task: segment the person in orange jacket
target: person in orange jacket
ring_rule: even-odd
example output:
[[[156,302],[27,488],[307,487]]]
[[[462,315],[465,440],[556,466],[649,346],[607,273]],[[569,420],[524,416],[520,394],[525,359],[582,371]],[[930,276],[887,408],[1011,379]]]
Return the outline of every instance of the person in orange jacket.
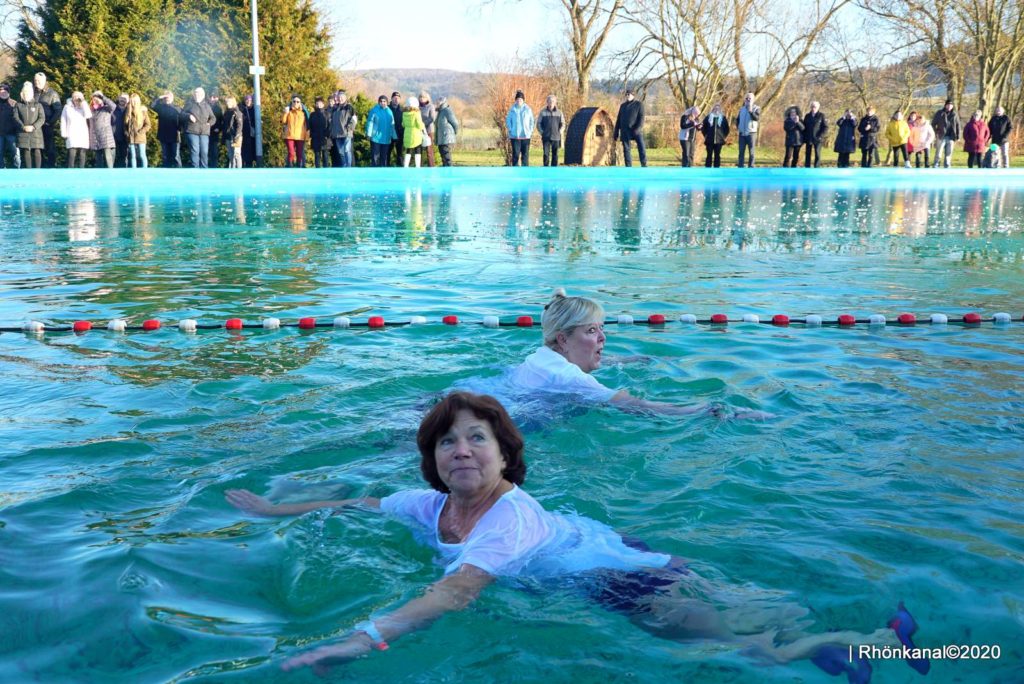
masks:
[[[293,95],[290,106],[286,108],[282,117],[283,135],[287,148],[287,158],[286,167],[303,167],[305,163],[304,147],[309,135],[308,114],[303,106],[301,99],[298,95]]]

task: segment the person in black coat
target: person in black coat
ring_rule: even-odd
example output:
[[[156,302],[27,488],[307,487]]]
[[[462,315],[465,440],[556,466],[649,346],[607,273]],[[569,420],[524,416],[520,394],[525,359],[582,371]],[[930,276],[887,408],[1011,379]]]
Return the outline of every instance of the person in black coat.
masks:
[[[805,168],[811,168],[811,158],[813,150],[813,167],[818,168],[820,164],[820,147],[825,140],[828,128],[825,116],[820,110],[820,103],[813,100],[810,105],[810,111],[805,115],[803,123],[804,127],[803,137],[805,148]]]
[[[399,167],[403,166],[403,149],[404,131],[402,115],[403,111],[401,92],[395,91],[391,95],[391,100],[389,106],[395,120],[395,126],[396,138],[391,145],[395,158],[394,166]]]
[[[157,137],[161,145],[162,157],[162,167],[167,168],[181,168],[180,144],[181,109],[173,104],[174,96],[170,91],[166,91],[163,95],[153,100],[149,108],[158,115],[158,126]]]
[[[880,124],[873,107],[868,107],[867,112],[863,118],[859,121],[858,130],[860,134],[860,147],[862,154],[861,166],[866,168],[871,166],[877,145],[877,141],[880,130]]]
[[[855,115],[851,109],[847,109],[843,116],[835,123],[838,130],[833,150],[838,154],[837,168],[849,168],[850,155],[857,149],[856,131],[857,133],[858,122]]]
[[[10,92],[8,84],[1,84],[0,89],[0,169],[7,168],[20,168],[20,154],[17,144],[17,124],[14,117],[15,103],[10,97]],[[10,162],[6,161],[10,154]]]
[[[128,144],[127,135],[125,127],[125,119],[129,102],[129,96],[125,93],[121,93],[117,99],[115,108],[111,115],[111,126],[115,143],[114,168],[126,168],[128,165],[127,160]]]
[[[950,168],[956,141],[960,139],[962,127],[958,113],[954,108],[953,100],[947,100],[942,109],[938,110],[933,117],[932,122],[936,140],[936,149],[933,168],[938,168],[941,159],[945,168]]]
[[[313,151],[315,168],[326,168],[330,166],[329,154],[332,143],[330,135],[331,117],[325,106],[325,99],[317,96],[314,103],[314,109],[309,118],[309,127],[311,147]]]
[[[1012,130],[1012,124],[1003,107],[997,107],[994,114],[988,124],[991,135],[991,143],[996,145],[1000,148],[1001,156],[1000,154],[1001,163],[1003,168],[1009,168],[1009,135]]]
[[[244,126],[244,116],[235,98],[228,95],[225,99],[225,108],[222,119],[222,138],[227,148],[228,155],[228,168],[242,168],[242,156],[241,152],[243,144]]]
[[[243,120],[242,133],[242,140],[241,155],[243,168],[250,168],[255,166],[257,161],[256,156],[256,130],[254,101],[252,95],[245,95],[242,103],[238,108]]]
[[[16,125],[16,136],[22,164],[22,168],[40,168],[42,161],[42,152],[44,148],[44,135],[43,128],[45,121],[45,107],[35,99],[35,92],[32,83],[25,82],[21,92],[21,100],[15,105],[14,118]]]
[[[720,104],[716,103],[712,108],[710,112],[704,119],[701,126],[701,131],[704,137],[706,151],[705,168],[713,167],[718,169],[721,165],[721,150],[725,143],[730,132],[729,122],[723,112]]]
[[[219,96],[214,94],[209,96],[209,104],[215,118],[215,122],[211,125],[208,150],[208,163],[210,168],[217,168],[219,165],[220,149],[223,135],[223,120],[224,112]]]
[[[645,145],[643,138],[644,110],[642,103],[634,98],[634,92],[628,88],[625,93],[625,100],[620,106],[616,120],[613,136],[613,140],[622,140],[624,165],[631,168],[632,162],[631,141],[636,141],[641,167],[647,167],[647,159]]]
[[[35,94],[35,100],[43,107],[44,117],[44,123],[42,127],[42,133],[44,142],[42,156],[44,168],[55,168],[56,164],[57,154],[55,139],[55,130],[58,126],[63,109],[63,104],[59,95],[53,88],[47,86],[47,76],[41,72],[34,75],[33,82]]]
[[[800,150],[804,143],[805,124],[801,119],[801,113],[798,106],[787,107],[783,127],[785,134],[785,153],[782,167],[797,168]]]

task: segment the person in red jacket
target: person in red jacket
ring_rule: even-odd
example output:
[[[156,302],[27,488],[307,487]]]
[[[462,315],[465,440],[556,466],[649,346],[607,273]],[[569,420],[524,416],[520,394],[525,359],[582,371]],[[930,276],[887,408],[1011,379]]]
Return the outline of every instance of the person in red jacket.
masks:
[[[968,155],[968,168],[982,168],[982,156],[990,144],[991,136],[989,127],[985,121],[981,110],[977,110],[963,130],[964,148]]]

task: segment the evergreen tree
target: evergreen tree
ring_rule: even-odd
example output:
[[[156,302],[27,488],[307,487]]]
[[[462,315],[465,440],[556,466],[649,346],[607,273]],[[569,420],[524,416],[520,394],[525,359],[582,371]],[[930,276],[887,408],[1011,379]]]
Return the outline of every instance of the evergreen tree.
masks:
[[[293,94],[299,94],[310,108],[316,96],[325,97],[337,87],[338,76],[329,66],[331,43],[330,32],[322,23],[310,0],[258,0],[260,31],[260,61],[266,68],[266,74],[261,80],[262,115],[265,164],[277,166],[283,165],[285,157],[283,138],[282,116]],[[240,72],[247,75],[248,60]],[[245,13],[248,17],[249,3],[244,2]]]
[[[250,6],[248,0],[45,0],[38,8],[39,29],[36,33],[23,23],[16,49],[16,70],[19,80],[29,80],[36,71],[46,73],[52,85],[65,101],[73,90],[82,90],[87,96],[98,88],[113,99],[121,92],[138,92],[146,102],[169,89],[183,102],[197,85],[209,92],[235,96],[240,100],[252,89],[248,68],[251,61]],[[284,158],[281,115],[293,92],[309,101],[334,89],[338,78],[329,66],[331,35],[309,0],[259,0],[261,62],[267,73],[262,79],[264,158],[267,165],[281,165]],[[155,136],[151,136],[152,148],[156,147]]]
[[[38,5],[39,33],[33,33],[23,22],[16,48],[15,71],[20,81],[29,81],[36,72],[45,72],[52,87],[66,100],[74,90],[81,90],[87,97],[97,89],[114,98],[122,91],[140,90],[149,86],[152,71],[156,68],[158,46],[163,42],[165,19],[164,0],[53,0]]]

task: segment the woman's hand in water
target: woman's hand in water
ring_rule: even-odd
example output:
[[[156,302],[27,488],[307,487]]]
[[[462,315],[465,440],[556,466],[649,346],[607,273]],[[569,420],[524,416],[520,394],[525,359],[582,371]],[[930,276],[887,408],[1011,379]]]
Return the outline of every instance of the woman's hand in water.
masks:
[[[225,492],[225,497],[228,502],[237,508],[248,513],[260,515],[272,515],[275,511],[275,505],[265,498],[245,489],[232,489]]]
[[[735,409],[727,405],[715,402],[716,403],[709,403],[703,407],[704,412],[720,420],[763,420],[774,418],[776,415],[769,412],[752,409]]]
[[[281,666],[281,670],[288,671],[310,666],[319,677],[327,674],[331,666],[342,664],[369,653],[372,649],[371,640],[360,632],[342,643],[320,647],[284,661]]]

